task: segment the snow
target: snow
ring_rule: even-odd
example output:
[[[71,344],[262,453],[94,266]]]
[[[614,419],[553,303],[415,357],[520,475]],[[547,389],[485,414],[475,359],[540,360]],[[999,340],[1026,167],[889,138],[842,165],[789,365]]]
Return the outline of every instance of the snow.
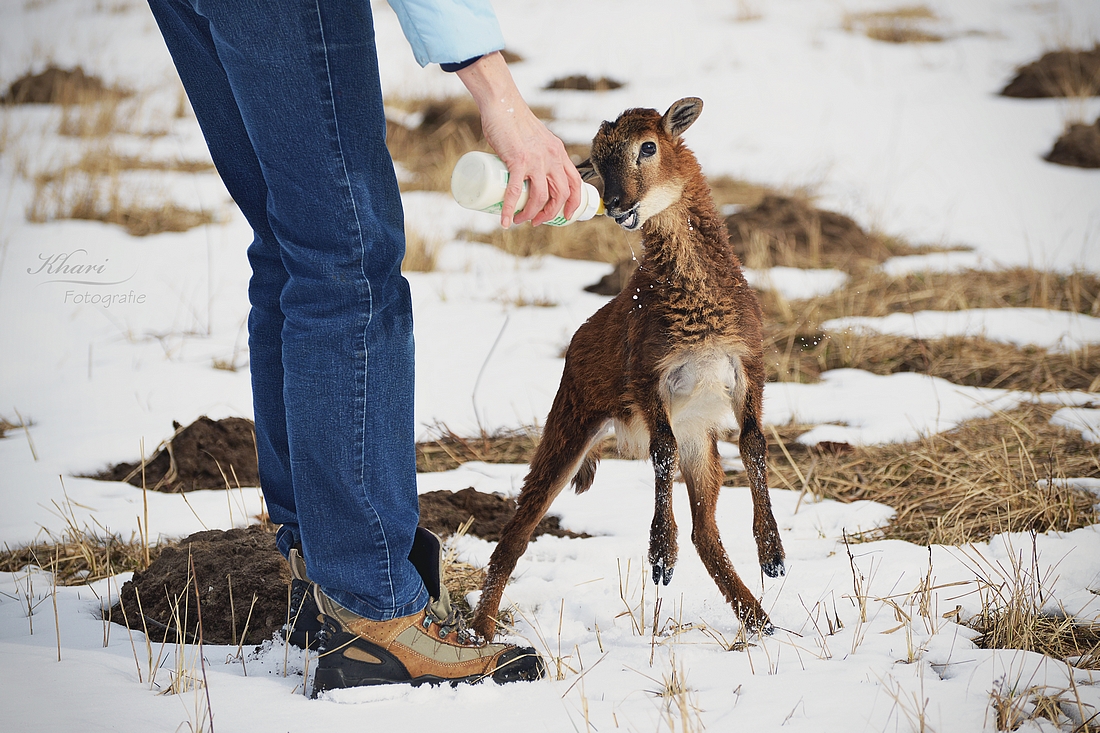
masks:
[[[770,495],[787,553],[787,576],[768,580],[757,571],[750,492],[744,487],[723,489],[717,516],[731,560],[777,624],[777,634],[729,652],[741,628],[690,546],[687,492],[675,483],[672,508],[681,521],[679,560],[653,634],[655,592],[645,560],[652,509],[653,471],[645,462],[606,460],[586,495],[560,495],[552,510],[589,540],[541,537],[521,559],[504,601],[518,607],[517,637],[537,646],[564,678],[524,685],[346,690],[314,702],[302,696],[303,657],[276,642],[246,653],[247,670],[229,646],[204,649],[210,701],[218,730],[389,730],[446,726],[457,733],[485,728],[545,730],[683,729],[679,708],[654,694],[674,671],[687,682],[687,717],[710,730],[915,730],[918,714],[936,731],[993,731],[990,692],[1076,686],[1084,705],[1100,706],[1096,676],[1027,652],[977,650],[963,621],[980,609],[979,582],[1017,582],[1017,558],[1033,558],[1053,608],[1096,620],[1100,574],[1100,526],[1035,536],[1008,534],[962,548],[876,541],[847,547],[843,537],[883,526],[893,510],[870,501],[841,504],[779,490]],[[921,243],[964,245],[972,250],[891,259],[882,266],[890,274],[1022,265],[1100,271],[1100,174],[1041,161],[1068,118],[1100,115],[1100,101],[1010,100],[996,96],[1015,68],[1060,41],[1090,46],[1100,32],[1100,4],[1087,0],[1041,4],[988,0],[927,2],[949,40],[940,44],[886,45],[843,30],[843,13],[885,6],[815,0],[740,3],[761,17],[739,23],[735,6],[715,0],[679,4],[642,0],[628,4],[497,0],[508,47],[527,58],[513,72],[528,101],[553,109],[552,129],[570,141],[589,141],[599,123],[632,106],[665,107],[684,95],[701,95],[707,108],[685,137],[707,171],[788,188],[810,188],[822,206],[851,215],[863,226]],[[0,541],[12,546],[77,526],[132,535],[147,507],[152,538],[245,524],[263,508],[258,489],[166,495],[78,477],[154,450],[176,421],[252,415],[246,337],[249,229],[215,175],[124,177],[126,186],[216,213],[217,225],[134,240],[117,227],[88,222],[26,223],[32,175],[80,155],[78,142],[56,136],[57,110],[1,108],[0,115],[0,415],[33,421],[0,441]],[[580,290],[605,274],[607,265],[545,257],[522,260],[458,238],[462,230],[491,231],[493,217],[465,211],[441,194],[415,192],[403,196],[409,228],[442,247],[436,271],[410,274],[417,327],[416,421],[424,435],[441,422],[458,433],[538,425],[549,410],[571,333],[607,300]],[[53,588],[50,576],[34,570],[0,576],[0,686],[5,730],[140,732],[199,728],[206,694],[161,695],[177,650],[169,649],[151,689],[145,640],[97,617],[126,576],[83,587]],[[0,85],[47,64],[74,65],[143,92],[140,123],[168,134],[121,136],[119,148],[157,158],[206,159],[204,142],[192,118],[177,119],[178,83],[149,11],[141,2],[49,1],[5,4],[0,15]],[[813,424],[801,440],[873,444],[909,440],[1034,399],[1060,405],[1053,420],[1100,442],[1095,393],[1030,394],[959,386],[925,375],[834,370],[816,384],[768,384],[764,420]],[[931,338],[954,333],[1058,349],[1100,343],[1097,318],[1021,309],[927,314],[832,325]],[[373,2],[384,89],[391,98],[463,93],[454,75],[417,67],[388,5]],[[469,463],[453,471],[419,476],[419,491],[468,487],[516,495],[528,467]],[[790,299],[820,296],[844,285],[843,273],[774,268],[746,276]],[[619,78],[626,87],[602,94],[545,91],[547,80],[573,73]],[[487,563],[493,544],[468,536],[454,543],[462,560]],[[45,259],[68,255],[67,263],[103,267],[75,278],[42,270]],[[932,568],[933,586],[926,616],[912,594]],[[721,444],[726,467],[742,467],[736,445]],[[109,305],[78,301],[81,294],[114,295]],[[1095,478],[1069,481],[1096,492]]]
[[[762,270],[745,269],[745,276],[750,285],[761,290],[774,290],[786,299],[808,299],[826,295],[844,286],[849,277],[841,271],[829,269],[814,269],[810,270],[788,267],[775,267]]]
[[[1100,443],[1100,409],[1079,407],[1065,407],[1056,411],[1050,420],[1054,424],[1070,428],[1081,432],[1085,440],[1095,443]]]
[[[913,313],[895,313],[881,317],[846,317],[828,320],[821,326],[827,331],[837,332],[862,330],[921,339],[949,337],[983,337],[993,341],[1021,346],[1038,346],[1051,351],[1075,351],[1100,342],[1100,319],[1085,314],[1034,308],[988,308],[953,311],[920,311]]]

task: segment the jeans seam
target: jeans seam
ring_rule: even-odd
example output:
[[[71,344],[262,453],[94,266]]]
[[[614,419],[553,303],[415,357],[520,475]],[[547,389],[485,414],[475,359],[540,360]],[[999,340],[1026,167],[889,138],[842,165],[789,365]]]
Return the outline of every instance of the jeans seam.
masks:
[[[322,50],[324,54],[326,77],[336,140],[340,163],[348,190],[350,204],[355,221],[360,250],[360,270],[367,289],[368,306],[366,323],[363,332],[363,346],[364,360],[362,388],[365,396],[367,376],[366,364],[369,360],[369,350],[367,342],[367,332],[373,316],[373,294],[370,281],[366,274],[363,261],[366,251],[362,227],[348,170],[336,107],[330,62],[319,0],[315,0],[315,7]],[[384,524],[368,498],[364,497],[366,504],[374,514],[382,535],[384,547],[391,606],[396,606],[396,590],[393,583],[393,565],[390,547]],[[366,432],[366,411],[364,403],[361,413],[362,419],[361,428],[359,478],[360,486],[365,482],[366,452],[365,440]]]

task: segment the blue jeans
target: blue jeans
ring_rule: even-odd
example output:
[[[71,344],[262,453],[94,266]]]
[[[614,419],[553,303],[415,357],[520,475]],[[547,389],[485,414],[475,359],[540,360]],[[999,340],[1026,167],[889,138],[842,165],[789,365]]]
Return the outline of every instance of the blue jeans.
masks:
[[[412,314],[409,287],[399,270],[404,251],[403,212],[392,162],[385,144],[385,126],[372,19],[368,0],[149,0],[222,179],[252,227],[249,340],[260,478],[271,520],[281,526],[276,541],[284,555],[300,541],[312,580],[339,604],[369,619],[384,620],[419,612],[429,600],[424,584],[408,559],[418,518],[414,451]]]

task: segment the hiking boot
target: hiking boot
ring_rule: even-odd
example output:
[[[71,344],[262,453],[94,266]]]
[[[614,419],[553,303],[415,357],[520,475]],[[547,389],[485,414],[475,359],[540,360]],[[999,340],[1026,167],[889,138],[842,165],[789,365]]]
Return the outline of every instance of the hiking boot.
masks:
[[[295,545],[289,552],[288,561],[292,578],[291,583],[289,614],[289,623],[280,630],[280,634],[290,644],[303,649],[317,647],[322,626],[321,617],[313,595],[313,585],[308,576],[304,559],[301,553],[300,545]]]
[[[324,621],[318,664],[313,687],[313,697],[326,690],[358,686],[398,683],[423,684],[474,682],[489,678],[499,683],[537,679],[546,675],[545,665],[533,648],[487,642],[467,628],[451,606],[449,595],[441,580],[442,555],[438,537],[419,527],[410,559],[424,578],[431,600],[425,609],[415,614],[387,621],[375,621],[363,618],[336,603],[315,586],[315,599]]]

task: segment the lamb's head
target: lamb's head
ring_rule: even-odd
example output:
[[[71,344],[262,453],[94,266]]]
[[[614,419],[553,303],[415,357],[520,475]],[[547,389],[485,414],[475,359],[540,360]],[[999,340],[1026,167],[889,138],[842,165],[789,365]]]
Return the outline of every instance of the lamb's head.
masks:
[[[593,140],[590,159],[578,166],[585,180],[599,176],[603,181],[603,199],[607,213],[624,229],[635,230],[680,199],[686,179],[697,171],[698,165],[693,156],[683,145],[680,136],[699,116],[703,106],[701,98],[689,97],[676,102],[662,115],[655,109],[629,109],[612,122],[604,122]]]

